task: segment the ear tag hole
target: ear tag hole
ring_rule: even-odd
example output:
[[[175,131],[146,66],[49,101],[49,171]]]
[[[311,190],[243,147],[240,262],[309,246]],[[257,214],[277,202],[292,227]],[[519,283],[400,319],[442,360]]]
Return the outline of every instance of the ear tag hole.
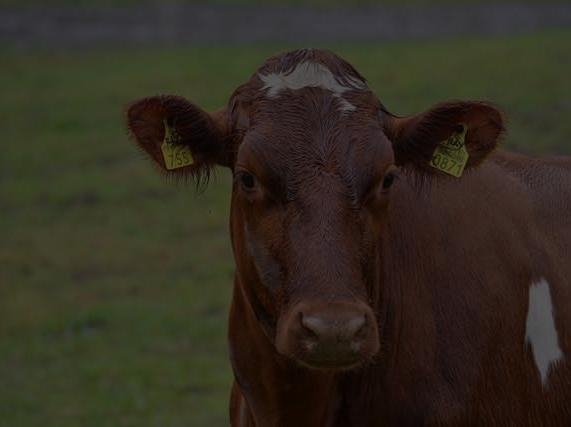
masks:
[[[446,140],[441,142],[437,147],[430,162],[431,166],[445,173],[453,176],[457,178],[461,177],[465,169],[469,159],[469,154],[466,148],[466,136],[468,129],[465,124],[460,124],[455,127],[454,133]]]
[[[171,127],[166,119],[163,119],[164,131],[164,139],[161,145],[161,149],[163,156],[165,166],[167,170],[172,170],[188,166],[193,164],[193,160],[192,153],[189,147],[184,145],[176,145],[182,139],[175,128]]]

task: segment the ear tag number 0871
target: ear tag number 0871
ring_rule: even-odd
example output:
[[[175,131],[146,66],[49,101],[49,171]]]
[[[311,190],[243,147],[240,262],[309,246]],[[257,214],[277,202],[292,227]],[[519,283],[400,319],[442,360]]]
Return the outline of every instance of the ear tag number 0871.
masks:
[[[457,178],[461,177],[467,164],[469,158],[469,154],[466,148],[465,141],[468,128],[465,124],[461,124],[458,128],[447,140],[440,143],[436,149],[430,162],[431,166],[441,171]]]
[[[193,160],[191,151],[189,147],[182,145],[176,145],[176,141],[180,140],[180,136],[175,129],[170,127],[166,119],[163,122],[165,132],[165,136],[161,146],[161,150],[163,155],[165,166],[168,170],[178,169],[187,166],[192,165]]]

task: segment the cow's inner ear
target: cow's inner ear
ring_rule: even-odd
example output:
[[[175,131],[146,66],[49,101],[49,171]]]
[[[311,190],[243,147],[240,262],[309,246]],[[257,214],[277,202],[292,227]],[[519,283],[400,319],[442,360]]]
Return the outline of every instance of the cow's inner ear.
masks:
[[[129,106],[127,112],[127,125],[130,132],[137,144],[158,166],[161,170],[170,175],[177,176],[189,176],[199,180],[210,175],[211,169],[216,165],[231,166],[233,161],[233,150],[226,124],[227,120],[225,110],[210,114],[181,97],[177,96],[162,95],[138,100]]]
[[[392,141],[397,165],[410,166],[429,172],[441,172],[460,177],[463,170],[478,166],[497,146],[504,129],[502,114],[494,106],[481,102],[449,102],[440,104],[425,112],[409,117],[397,117],[386,112],[382,118],[386,135]]]

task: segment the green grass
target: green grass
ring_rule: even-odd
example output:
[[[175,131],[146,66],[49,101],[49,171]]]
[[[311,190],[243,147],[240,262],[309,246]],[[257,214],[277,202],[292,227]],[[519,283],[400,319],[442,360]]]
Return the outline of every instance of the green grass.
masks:
[[[284,48],[262,47],[63,53],[2,51],[0,114],[3,130],[0,161],[0,418],[0,425],[59,427],[84,426],[227,426],[227,401],[231,379],[225,334],[233,270],[227,226],[230,184],[228,174],[222,170],[204,194],[196,195],[192,188],[165,183],[126,138],[122,122],[122,107],[135,98],[160,93],[182,93],[210,110],[222,106],[233,89],[248,78],[265,57]],[[570,153],[571,60],[568,54],[571,31],[521,37],[332,47],[362,71],[387,107],[398,113],[412,113],[449,98],[489,99],[499,103],[510,119],[508,145],[529,152]]]

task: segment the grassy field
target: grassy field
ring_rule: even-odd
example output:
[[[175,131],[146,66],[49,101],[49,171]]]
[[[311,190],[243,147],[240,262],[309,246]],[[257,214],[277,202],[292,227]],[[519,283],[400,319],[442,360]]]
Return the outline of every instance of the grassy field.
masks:
[[[271,46],[255,48],[214,48],[76,53],[18,52],[2,49],[0,115],[3,133],[0,161],[0,420],[0,426],[74,427],[79,426],[227,426],[227,399],[231,380],[225,334],[233,271],[227,227],[230,179],[222,170],[204,194],[196,195],[192,188],[166,184],[127,139],[122,122],[122,106],[135,98],[160,93],[182,93],[210,110],[222,105],[235,87],[246,79],[266,57],[286,47]],[[571,131],[571,59],[568,53],[571,31],[512,38],[396,43],[383,45],[331,46],[352,62],[368,79],[385,104],[395,112],[406,114],[418,111],[438,101],[453,98],[491,99],[499,104],[510,118],[508,145],[527,152],[571,153],[569,142]]]

